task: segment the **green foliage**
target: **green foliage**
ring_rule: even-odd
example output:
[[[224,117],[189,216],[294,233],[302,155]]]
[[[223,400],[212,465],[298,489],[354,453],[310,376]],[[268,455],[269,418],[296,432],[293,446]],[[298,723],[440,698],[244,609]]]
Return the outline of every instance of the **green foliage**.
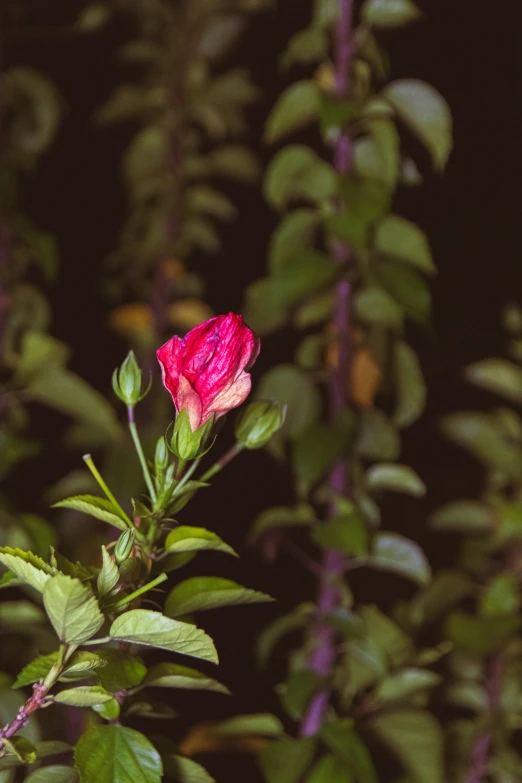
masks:
[[[178,584],[167,596],[165,607],[166,614],[171,617],[180,617],[196,611],[213,609],[225,606],[267,602],[275,600],[269,596],[258,591],[245,588],[230,580],[217,577],[193,577]]]
[[[100,628],[104,622],[104,618],[100,611],[97,601],[90,588],[84,585],[80,581],[62,574],[58,574],[47,581],[43,591],[43,598],[46,611],[61,643],[75,645],[81,644],[91,638]]]
[[[162,762],[159,754],[145,736],[137,731],[118,725],[92,726],[85,732],[75,749],[75,761],[82,780],[86,783],[97,781],[101,783],[124,783],[130,779],[147,783],[160,783],[162,775]]]

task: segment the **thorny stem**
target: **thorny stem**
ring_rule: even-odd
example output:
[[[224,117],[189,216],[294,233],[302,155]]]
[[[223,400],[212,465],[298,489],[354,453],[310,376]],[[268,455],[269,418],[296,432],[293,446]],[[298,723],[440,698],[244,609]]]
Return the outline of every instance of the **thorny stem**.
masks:
[[[320,677],[328,677],[331,673],[335,658],[335,632],[325,619],[338,605],[340,598],[337,580],[343,573],[346,561],[342,553],[332,550],[325,550],[323,555],[322,572],[319,582],[317,605],[319,618],[314,630],[313,648],[309,658],[309,667]],[[330,381],[330,397],[331,419],[335,425],[346,403],[348,395],[347,386],[350,373],[350,312],[351,286],[348,280],[343,279],[338,282],[333,320],[338,342],[338,363]],[[349,93],[350,66],[352,53],[351,29],[352,25],[353,0],[338,0],[339,11],[336,29],[336,61],[335,80],[336,92],[339,98],[346,98]],[[321,727],[331,694],[327,687],[317,692],[313,698],[301,726],[301,736],[315,735]],[[353,153],[352,139],[346,134],[340,134],[335,146],[334,165],[338,173],[346,172],[351,168]],[[334,494],[346,494],[348,487],[348,465],[343,461],[334,466],[330,478],[330,487]],[[333,251],[336,262],[341,266],[349,260],[350,249],[344,245],[337,243]]]
[[[133,406],[128,406],[128,425],[141,466],[144,479],[146,483],[152,502],[155,503],[157,499],[157,495],[151,476],[145,455],[142,447],[141,442],[134,418],[134,410]]]
[[[462,780],[462,783],[481,783],[486,775],[486,771],[489,749],[492,737],[492,729],[491,727],[478,734],[475,740],[471,753],[469,767]],[[503,670],[502,658],[500,654],[491,657],[488,662],[486,668],[486,690],[491,721],[493,718],[493,713],[498,709],[501,695]]]
[[[38,682],[33,685],[33,693],[23,706],[19,709],[15,719],[0,730],[0,758],[6,756],[8,751],[3,741],[5,739],[9,740],[12,737],[20,730],[26,727],[31,716],[34,712],[43,707],[47,695],[62,673],[65,661],[69,653],[73,652],[76,648],[67,647],[66,645],[61,645],[58,658],[45,679]]]
[[[101,475],[95,465],[90,454],[85,454],[83,459],[102,490],[106,496],[113,504],[129,527],[134,527],[132,522],[112,493]]]

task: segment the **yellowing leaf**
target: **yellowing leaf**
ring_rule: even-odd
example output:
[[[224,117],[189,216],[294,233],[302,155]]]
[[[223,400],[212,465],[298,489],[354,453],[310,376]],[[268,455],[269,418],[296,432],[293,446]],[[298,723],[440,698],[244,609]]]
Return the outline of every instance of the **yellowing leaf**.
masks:
[[[180,743],[180,751],[189,757],[197,753],[231,751],[241,751],[256,754],[269,742],[270,738],[253,735],[221,735],[217,731],[219,724],[212,722],[205,722],[195,725]]]
[[[214,314],[210,307],[202,301],[197,299],[186,299],[175,302],[168,307],[168,319],[172,326],[177,327],[184,331],[188,331],[199,324],[211,318]]]
[[[112,329],[125,336],[131,335],[137,332],[153,332],[153,314],[151,308],[146,304],[142,302],[134,302],[119,307],[112,311],[109,317],[109,323]]]
[[[382,373],[372,353],[367,349],[359,349],[355,355],[352,363],[350,383],[351,385],[351,395],[354,402],[361,408],[368,408],[373,406],[376,396],[382,380]]]
[[[331,93],[335,93],[335,74],[332,65],[328,63],[322,63],[316,70],[313,77],[315,83],[325,91]]]

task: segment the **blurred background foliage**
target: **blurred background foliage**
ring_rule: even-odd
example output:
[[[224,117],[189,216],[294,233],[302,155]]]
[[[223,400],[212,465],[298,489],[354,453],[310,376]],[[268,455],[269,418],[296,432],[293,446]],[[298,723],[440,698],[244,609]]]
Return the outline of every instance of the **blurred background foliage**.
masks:
[[[98,551],[104,533],[87,520],[47,508],[62,495],[93,490],[91,478],[80,466],[82,452],[93,449],[116,493],[138,494],[141,480],[132,465],[128,440],[107,396],[112,371],[131,345],[146,368],[157,374],[153,350],[174,332],[181,333],[214,313],[241,309],[266,337],[254,377],[260,397],[294,386],[295,411],[303,411],[309,374],[320,375],[330,334],[314,335],[314,318],[326,318],[332,300],[318,298],[316,315],[303,313],[302,300],[332,279],[325,254],[322,281],[313,276],[299,285],[292,265],[275,285],[287,297],[284,308],[271,297],[266,258],[273,273],[282,256],[273,233],[292,193],[278,187],[276,163],[293,142],[315,163],[328,157],[328,127],[339,119],[326,100],[318,111],[318,90],[327,96],[333,87],[328,32],[333,3],[248,0],[113,0],[96,4],[4,0],[0,12],[0,476],[0,542],[46,554],[58,535],[71,556]],[[495,754],[490,779],[503,783],[519,780],[519,615],[520,419],[512,408],[499,408],[493,391],[518,404],[522,396],[519,370],[484,358],[506,354],[502,314],[506,300],[520,299],[518,209],[519,113],[512,98],[518,79],[516,12],[510,0],[501,0],[492,15],[483,1],[424,0],[414,25],[377,30],[381,51],[370,52],[382,81],[425,79],[448,101],[454,118],[455,148],[443,178],[433,173],[427,148],[404,126],[400,133],[409,156],[401,177],[424,176],[422,187],[400,189],[393,199],[393,212],[416,224],[429,238],[439,274],[429,280],[434,314],[429,328],[408,327],[404,335],[419,358],[429,388],[425,415],[404,432],[400,462],[414,467],[428,494],[419,500],[391,493],[379,500],[386,528],[423,546],[435,577],[428,587],[362,569],[348,575],[351,589],[363,603],[363,621],[380,635],[383,622],[395,643],[395,679],[380,681],[359,672],[364,699],[357,705],[364,723],[367,704],[412,698],[421,709],[434,692],[430,708],[449,727],[446,775],[455,781],[464,774],[477,737]],[[184,727],[173,725],[178,738],[194,723],[183,748],[210,753],[207,764],[219,780],[237,779],[262,780],[252,753],[265,744],[263,730],[220,742],[200,722],[248,712],[281,713],[280,696],[273,687],[284,679],[295,636],[278,647],[269,668],[256,669],[254,645],[262,627],[301,604],[303,621],[315,597],[315,578],[285,549],[268,565],[246,541],[255,519],[266,509],[303,503],[316,478],[303,473],[294,494],[292,468],[257,452],[233,464],[217,483],[210,504],[202,494],[193,504],[197,522],[223,533],[242,556],[231,576],[275,595],[279,603],[254,610],[230,609],[230,620],[205,615],[205,626],[221,648],[222,679],[235,693],[226,705],[211,696],[178,700]],[[32,650],[45,651],[49,640],[36,608],[13,632],[13,617],[0,617],[0,632],[10,634],[0,653],[2,669],[12,673]],[[368,740],[383,780],[432,782],[425,757],[405,773],[385,721]],[[384,373],[374,354],[390,346],[368,341],[368,317],[358,337],[359,407],[371,409]],[[152,444],[173,416],[167,394],[149,396],[142,412],[145,440]],[[290,717],[297,720],[316,682],[294,680],[293,699],[281,697]],[[401,672],[412,669],[411,640],[433,651],[411,688]],[[520,313],[513,307],[504,314],[513,360],[520,361]],[[293,234],[306,249],[317,226],[304,215]],[[325,766],[312,780],[346,781],[337,768]],[[294,137],[285,138],[282,103],[289,90],[295,100],[285,107]],[[411,300],[414,320],[429,321],[419,307],[425,288]],[[312,182],[312,203],[323,201],[323,175]],[[2,711],[15,710],[12,692],[2,689]],[[283,779],[267,761],[263,764],[269,783]],[[490,719],[502,713],[501,731],[493,738]],[[335,368],[335,347],[326,352],[326,369]],[[405,720],[401,744],[411,742],[411,727]],[[324,531],[315,531],[315,544],[329,545]],[[313,419],[318,406],[313,389],[308,396]],[[248,752],[221,756],[223,745]],[[345,682],[344,705],[350,705],[354,694]],[[337,738],[329,736],[325,748],[334,753]],[[362,301],[359,313],[363,322],[370,309]],[[279,734],[272,722],[264,734]],[[225,428],[223,446],[233,442]]]

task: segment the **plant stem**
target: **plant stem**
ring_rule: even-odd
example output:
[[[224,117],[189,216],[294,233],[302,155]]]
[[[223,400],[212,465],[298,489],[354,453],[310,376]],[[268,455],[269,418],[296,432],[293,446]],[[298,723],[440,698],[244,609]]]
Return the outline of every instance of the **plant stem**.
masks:
[[[151,590],[168,579],[167,573],[162,573],[152,581],[136,590],[132,593],[119,600],[114,606],[116,610],[128,604],[143,594]]]
[[[128,425],[141,466],[144,479],[146,483],[152,502],[155,503],[157,499],[157,495],[143,450],[136,425],[134,419],[134,409],[132,406],[128,406]]]
[[[197,458],[193,463],[180,480],[171,495],[171,499],[177,496],[188,481],[194,473],[198,466],[201,458]]]
[[[199,481],[206,481],[211,478],[223,469],[233,459],[245,448],[240,443],[236,443],[217,461],[200,477]]]
[[[108,487],[95,465],[90,454],[85,454],[83,459],[102,490],[106,496],[119,512],[123,520],[127,523],[129,527],[134,527],[133,523],[116,499]]]
[[[325,550],[322,559],[322,574],[319,579],[317,606],[318,620],[314,628],[314,646],[309,659],[309,668],[321,677],[329,677],[336,657],[335,632],[325,618],[339,605],[340,597],[337,581],[344,571],[345,561],[343,554],[333,550]],[[333,320],[338,342],[338,362],[330,382],[330,403],[331,419],[335,423],[347,402],[351,360],[350,337],[350,318],[351,286],[348,280],[342,278],[337,286]],[[339,11],[336,28],[336,59],[335,82],[337,96],[341,99],[348,97],[352,49],[351,34],[352,24],[353,0],[338,0]],[[301,736],[315,735],[321,727],[331,694],[327,687],[315,693],[301,725]],[[353,144],[349,134],[340,134],[335,146],[334,165],[338,173],[348,172],[352,164]],[[348,467],[345,461],[340,461],[333,469],[330,478],[330,488],[336,495],[345,495],[348,489]],[[350,248],[337,242],[332,250],[338,266],[345,265],[350,257]]]
[[[478,734],[475,740],[471,753],[469,767],[462,780],[462,783],[481,783],[486,775],[486,771],[489,748],[491,743],[492,733],[492,729],[490,728]],[[501,654],[490,657],[486,665],[486,689],[490,714],[490,720],[494,717],[491,714],[498,710],[502,687],[503,664]]]
[[[58,658],[45,679],[33,685],[33,693],[23,706],[19,709],[15,719],[0,730],[0,758],[3,758],[7,753],[7,749],[2,740],[9,739],[19,731],[27,726],[29,719],[32,714],[43,706],[46,696],[61,675],[68,650],[67,645],[61,645]]]

